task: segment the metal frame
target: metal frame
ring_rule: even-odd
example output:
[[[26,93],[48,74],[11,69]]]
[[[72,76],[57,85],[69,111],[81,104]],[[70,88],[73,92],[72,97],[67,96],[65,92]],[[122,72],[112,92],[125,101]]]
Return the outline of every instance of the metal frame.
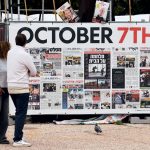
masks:
[[[12,3],[13,5],[12,1],[14,0],[7,1],[9,0],[6,0],[7,6],[7,16],[6,20],[9,21],[9,20],[13,21],[13,12]],[[44,21],[44,14],[45,12],[54,13],[54,10],[52,9],[45,9],[44,4],[45,0],[42,0],[42,8],[40,9],[29,9],[27,10],[31,12],[34,11],[39,11],[43,12],[40,14],[42,14],[41,21]],[[20,6],[20,0],[17,0],[17,4],[18,16],[18,21],[20,21],[20,15],[23,10],[24,13],[25,9],[21,9]],[[110,4],[109,11],[109,21],[112,21],[112,1],[114,0],[108,0]],[[2,12],[4,12],[6,11],[1,9],[2,7],[2,3],[0,0],[0,22],[2,22]],[[9,12],[10,14],[11,12],[11,16],[9,19]],[[10,3],[10,9],[8,7]],[[76,12],[79,10],[75,10]],[[10,10],[10,12],[8,11]]]

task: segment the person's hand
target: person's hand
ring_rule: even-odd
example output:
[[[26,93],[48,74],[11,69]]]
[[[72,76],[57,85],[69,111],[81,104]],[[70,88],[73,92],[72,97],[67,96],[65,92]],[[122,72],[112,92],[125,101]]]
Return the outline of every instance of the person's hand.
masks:
[[[4,92],[5,93],[3,89],[0,87],[0,94],[1,96]]]

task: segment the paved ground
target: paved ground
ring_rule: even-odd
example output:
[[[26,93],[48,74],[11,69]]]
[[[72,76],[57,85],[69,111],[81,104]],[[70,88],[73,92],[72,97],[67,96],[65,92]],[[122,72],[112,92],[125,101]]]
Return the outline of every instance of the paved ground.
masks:
[[[25,139],[29,141],[33,144],[32,147],[28,148],[17,148],[12,147],[12,144],[8,145],[0,145],[0,150],[28,150],[26,149],[33,150],[150,150],[150,124],[140,125],[127,124],[123,125],[101,125],[103,132],[101,135],[96,135],[94,131],[94,126],[92,125],[65,125],[43,124],[26,124],[24,130]],[[9,126],[8,133],[7,135],[9,140],[12,142],[13,132],[14,126]]]

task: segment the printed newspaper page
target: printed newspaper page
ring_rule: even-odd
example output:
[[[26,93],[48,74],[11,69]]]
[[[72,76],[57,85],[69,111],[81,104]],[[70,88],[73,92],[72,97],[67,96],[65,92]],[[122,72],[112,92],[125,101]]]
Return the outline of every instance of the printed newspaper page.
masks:
[[[78,48],[57,48],[42,47],[38,48],[31,48],[26,50],[31,56],[36,67],[37,71],[36,77],[30,77],[30,93],[28,110],[44,110],[83,109],[88,110],[97,109],[137,109],[150,108],[150,68],[149,61],[150,47],[124,47],[102,48],[90,48],[86,49]]]
[[[150,108],[150,90],[141,90],[140,97],[141,95],[141,100],[140,107],[143,108]]]
[[[126,108],[130,108],[131,110],[131,108],[136,109],[140,107],[140,102],[139,104],[140,100],[140,91],[138,90],[128,90],[130,91],[126,91]]]
[[[42,77],[41,80],[41,90],[40,88],[41,92],[41,109],[61,109],[62,107],[62,102],[61,87],[61,79],[58,77]]]
[[[30,78],[29,83],[29,89],[30,93],[29,98],[28,109],[31,110],[40,110],[40,78]]]
[[[61,7],[56,10],[57,14],[61,17],[64,22],[66,22],[73,23],[78,21],[79,19],[79,18],[76,13],[68,2],[66,2],[66,3],[61,6]]]
[[[120,48],[113,48],[112,53],[113,51],[112,56],[113,58],[112,63],[113,67],[112,72],[112,88],[122,88],[131,89],[135,89],[139,88],[139,76],[138,69],[139,51],[137,47],[133,48],[129,47],[125,48],[118,47]],[[120,78],[119,79],[119,80],[116,79]]]
[[[71,80],[73,81],[64,81],[63,84],[62,88],[63,90],[63,98],[62,96],[63,105],[62,103],[63,109],[84,109],[84,99],[83,94],[84,96],[83,85],[83,81],[75,81]]]
[[[63,49],[63,80],[83,80],[83,76],[84,62],[84,55],[83,55],[84,53],[82,49],[75,48],[73,49]]]
[[[85,109],[110,109],[111,104],[110,91],[108,90],[85,90],[84,96],[85,100]]]
[[[40,58],[41,56],[41,76],[61,76],[61,54],[62,56],[61,52],[61,48],[45,48],[41,49]]]
[[[108,12],[109,4],[108,2],[100,1],[101,0],[96,0],[95,10],[93,18],[93,21],[91,22],[101,22],[101,20],[106,20]]]
[[[126,107],[126,101],[125,94],[125,90],[113,90],[112,93],[112,109],[125,109]]]
[[[110,51],[104,50],[106,51],[102,51],[98,49],[94,48],[92,49],[86,49],[84,53],[84,88],[87,89],[110,89],[111,84],[110,81]]]

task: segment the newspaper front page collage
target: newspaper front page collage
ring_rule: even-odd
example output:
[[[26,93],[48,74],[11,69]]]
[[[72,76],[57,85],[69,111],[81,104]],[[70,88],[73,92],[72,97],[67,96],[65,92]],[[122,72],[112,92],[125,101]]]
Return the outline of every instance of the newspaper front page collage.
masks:
[[[124,47],[102,48],[91,48],[87,49],[75,48],[56,48],[43,47],[38,48],[30,48],[26,51],[31,55],[35,65],[37,69],[37,73],[36,77],[30,77],[30,92],[29,103],[28,110],[48,110],[77,109],[127,109],[150,108],[150,47]]]

